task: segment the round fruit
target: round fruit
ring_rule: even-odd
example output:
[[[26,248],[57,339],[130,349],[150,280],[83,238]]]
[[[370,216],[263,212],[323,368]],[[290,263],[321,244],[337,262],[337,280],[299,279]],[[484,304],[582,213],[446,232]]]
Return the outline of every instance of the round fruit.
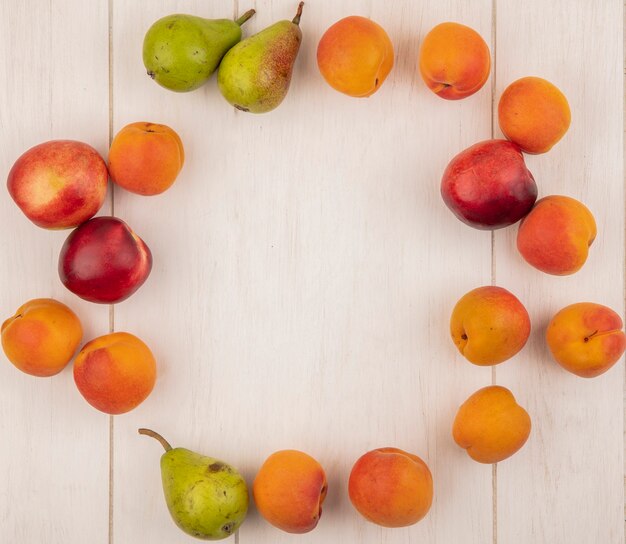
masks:
[[[69,363],[79,346],[83,334],[81,322],[73,311],[67,306],[53,299],[33,299],[19,307],[14,316],[6,320],[2,325],[1,332],[3,349],[7,357],[17,368],[30,375],[42,377],[52,376],[60,372]]]
[[[134,335],[124,332],[116,332],[99,337],[87,343],[78,354],[74,366],[74,377],[77,387],[87,402],[97,409],[108,414],[121,414],[132,410],[147,398],[155,385],[156,377],[156,363],[153,355],[147,345]]]

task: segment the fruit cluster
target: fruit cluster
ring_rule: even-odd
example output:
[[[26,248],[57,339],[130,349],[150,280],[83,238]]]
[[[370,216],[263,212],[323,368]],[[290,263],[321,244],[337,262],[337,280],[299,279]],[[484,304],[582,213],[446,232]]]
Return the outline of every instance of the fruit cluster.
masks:
[[[147,245],[120,218],[95,216],[105,201],[109,175],[116,185],[140,195],[157,195],[172,186],[185,161],[182,139],[171,128],[153,123],[134,123],[123,128],[111,142],[107,164],[90,145],[61,139],[40,144],[19,157],[8,175],[8,193],[32,223],[47,229],[73,229],[59,253],[59,276],[64,285],[77,296],[95,303],[116,304],[130,297],[149,277],[153,257]],[[499,99],[498,120],[506,139],[479,142],[452,158],[443,175],[440,189],[444,202],[460,220],[477,229],[494,230],[520,222],[516,244],[525,261],[543,272],[558,275],[573,274],[583,266],[597,231],[593,215],[582,203],[568,196],[552,195],[537,201],[538,186],[525,164],[523,153],[545,153],[565,135],[570,123],[569,104],[559,89],[542,78],[526,77],[512,83]],[[217,70],[218,87],[229,103],[243,112],[262,113],[276,108],[287,95],[302,36],[299,25],[303,7],[302,1],[293,20],[279,22],[242,41],[241,26],[255,13],[252,9],[236,20],[209,20],[175,13],[154,23],[144,37],[143,58],[149,76],[162,86],[178,92],[196,90]],[[229,464],[180,448],[174,448],[153,430],[139,429],[160,441],[166,451],[161,461],[165,499],[176,524],[187,533],[205,539],[225,538],[238,529],[248,512],[248,490],[244,478]],[[354,507],[367,519],[387,528],[412,525],[427,515],[433,499],[433,479],[425,462],[415,455],[389,446],[368,452],[356,461],[349,476],[348,493]],[[116,332],[86,342],[74,360],[74,380],[88,403],[109,415],[126,413],[148,397],[156,381],[156,360],[147,345],[130,333]],[[495,365],[510,359],[523,348],[531,332],[530,316],[520,301],[503,287],[484,286],[466,293],[451,311],[450,332],[454,343],[465,358],[475,365]],[[369,19],[352,15],[335,23],[321,36],[316,53],[319,71],[331,87],[352,97],[367,97],[379,90],[394,66],[393,44],[384,29]],[[328,485],[321,463],[301,451],[283,450],[272,454],[259,469],[251,489],[258,510],[271,524],[287,532],[304,533],[316,528]],[[82,322],[68,306],[51,299],[34,299],[23,305],[2,326],[2,346],[8,359],[22,371],[37,376],[51,376],[61,371],[73,358],[82,341]],[[592,377],[606,371],[623,355],[626,345],[621,318],[609,308],[593,303],[577,303],[558,311],[547,328],[546,341],[557,363],[579,376]],[[459,408],[451,429],[455,440],[476,462],[497,463],[516,453],[529,437],[532,420],[507,389],[493,385],[477,391]],[[419,50],[419,70],[427,87],[443,99],[458,100],[479,92],[489,77],[491,63],[488,45],[474,29],[455,23],[442,23],[429,31]]]

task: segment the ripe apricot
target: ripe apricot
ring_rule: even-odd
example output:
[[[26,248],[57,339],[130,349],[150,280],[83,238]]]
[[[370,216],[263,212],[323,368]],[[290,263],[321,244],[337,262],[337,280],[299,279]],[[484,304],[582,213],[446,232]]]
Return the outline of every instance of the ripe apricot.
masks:
[[[623,323],[621,317],[611,309],[600,304],[585,302],[570,305],[559,311],[552,319],[547,329],[546,336],[547,343],[554,358],[563,368],[579,376],[587,378],[595,377],[609,370],[622,356],[626,348],[626,337],[623,331]]]
[[[374,21],[360,16],[351,16],[340,20],[327,29],[319,42],[317,52],[317,61],[320,72],[329,85],[342,93],[355,97],[368,97],[378,90],[392,69],[394,61],[393,44],[384,29]]]
[[[511,293],[503,288],[495,286],[485,286],[474,289],[463,296],[456,304],[451,315],[450,326],[451,336],[460,353],[472,363],[481,366],[498,364],[512,357],[522,349],[529,337],[531,326],[529,315],[521,302]]]
[[[78,354],[74,366],[74,379],[79,390],[87,402],[100,411],[110,414],[120,414],[130,411],[146,399],[152,390],[156,380],[156,364],[153,354],[145,343],[135,336],[125,332],[117,332],[101,336],[87,343]]]
[[[146,122],[135,122],[126,126],[119,131],[113,140],[109,151],[108,164],[109,172],[113,182],[131,192],[143,195],[154,195],[164,192],[173,184],[183,166],[184,160],[184,151],[182,142],[178,134],[172,129],[165,125]]]
[[[431,506],[433,497],[433,481],[429,468],[420,457],[396,448],[386,447],[373,450],[365,454],[356,461],[350,474],[348,487],[350,500],[359,513],[369,521],[385,527],[402,527],[414,524],[422,519],[428,512]]]
[[[424,38],[421,45],[419,55],[419,66],[422,77],[427,86],[437,95],[448,100],[458,100],[469,96],[480,90],[489,77],[490,67],[490,51],[484,39],[473,28],[454,22],[444,22],[434,27]]]
[[[500,128],[505,136],[520,147],[524,152],[534,154],[548,152],[564,135],[570,126],[571,116],[569,105],[565,96],[555,85],[544,79],[537,77],[524,77],[514,82],[507,87],[501,96],[498,107],[498,116]]]
[[[307,454],[296,450],[281,450],[269,456],[258,471],[253,484],[253,495],[258,511],[270,523],[286,532],[299,534],[309,532],[316,527],[322,512],[322,507],[327,491],[326,475],[321,465],[313,458]]]
[[[67,306],[53,299],[33,299],[19,307],[14,316],[3,322],[1,329],[2,347],[8,359],[19,369],[28,374],[41,377],[56,375],[69,363],[79,346],[83,334],[81,322],[73,311]]]
[[[462,404],[457,413],[453,425],[453,438],[458,445],[466,450],[469,456],[476,461],[482,463],[494,463],[499,462],[513,455],[526,443],[531,431],[531,420],[525,409],[518,405],[511,391],[501,386],[489,386],[479,390],[473,394]]]
[[[517,236],[517,247],[523,258],[534,267],[546,273],[556,275],[569,275],[578,271],[586,262],[590,247],[595,239],[597,233],[595,220],[589,209],[576,199],[559,195],[552,195],[540,199],[520,224]]]

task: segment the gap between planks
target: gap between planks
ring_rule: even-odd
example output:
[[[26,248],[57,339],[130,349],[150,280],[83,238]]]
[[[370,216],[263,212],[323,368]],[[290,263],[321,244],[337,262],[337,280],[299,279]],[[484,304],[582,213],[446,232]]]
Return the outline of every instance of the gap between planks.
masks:
[[[114,112],[113,95],[113,0],[108,0],[107,5],[108,42],[108,143],[110,148],[113,137],[113,116]],[[114,486],[114,416],[110,415],[108,432],[109,436],[109,461],[108,518],[108,544],[113,544],[114,536],[114,508],[113,504]],[[113,304],[108,307],[109,313],[109,332],[112,333],[115,329],[115,308]],[[113,184],[109,184],[111,190],[109,203],[111,216],[115,216],[115,204],[114,200],[115,194]]]
[[[493,61],[492,66],[491,93],[491,138],[495,139],[496,130],[495,126],[496,120],[496,81],[497,59],[497,0],[492,0],[491,13],[491,45]],[[498,465],[492,463],[492,543],[497,544],[498,538],[498,533],[497,528],[498,524],[497,485],[497,471]],[[491,231],[491,284],[496,286],[496,267],[495,244],[496,237],[495,231]],[[497,382],[496,365],[491,368],[491,381],[494,386]]]

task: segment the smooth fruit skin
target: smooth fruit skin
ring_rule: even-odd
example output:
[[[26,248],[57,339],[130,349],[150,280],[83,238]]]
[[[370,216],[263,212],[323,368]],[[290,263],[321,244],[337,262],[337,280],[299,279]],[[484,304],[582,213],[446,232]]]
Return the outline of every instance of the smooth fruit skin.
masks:
[[[530,334],[530,318],[524,306],[514,294],[502,288],[490,285],[473,289],[461,297],[454,307],[450,320],[450,334],[455,345],[461,354],[471,363],[481,366],[497,365],[511,358],[525,346]]]
[[[109,172],[113,182],[131,192],[145,196],[160,194],[169,188],[175,181],[184,163],[184,151],[182,142],[178,134],[172,129],[165,125],[146,122],[137,122],[127,125],[119,131],[113,140],[109,151],[108,164]]]
[[[67,238],[61,250],[58,269],[61,280],[68,289],[80,297],[91,302],[111,304],[121,302],[133,294],[147,279],[152,267],[152,255],[147,245],[122,221],[114,217],[103,216],[94,218],[77,228]]]
[[[258,471],[253,484],[253,494],[258,511],[269,523],[289,533],[302,534],[313,530],[317,525],[322,512],[322,507],[327,491],[327,482],[325,473],[321,465],[314,458],[303,452],[295,450],[281,450],[269,456]]]
[[[393,44],[384,29],[374,21],[360,16],[350,16],[340,20],[328,28],[320,40],[317,51],[317,61],[320,72],[328,84],[336,90],[353,97],[369,97],[380,88],[394,66],[394,55]]]
[[[387,447],[373,450],[363,455],[354,465],[350,474],[348,488],[350,500],[359,513],[372,522],[385,527],[404,527],[417,523],[427,514],[431,506],[433,497],[433,482],[431,473],[424,461],[417,456],[396,448]]]
[[[507,360],[519,352],[527,342],[531,328],[529,315],[522,303],[511,293],[504,288],[493,286],[485,286],[474,289],[463,296],[454,307],[450,321],[450,331],[452,339],[459,351],[468,361],[479,366],[494,365]]]
[[[108,176],[105,162],[95,149],[85,143],[69,140],[53,140],[35,146],[19,157],[10,170],[7,181],[7,188],[12,198],[25,215],[38,226],[49,229],[62,229],[76,227],[96,214],[104,202],[107,188]]]
[[[159,441],[166,450],[160,460],[162,482],[165,501],[172,518],[178,527],[187,534],[203,540],[221,540],[235,533],[246,518],[249,500],[247,484],[241,474],[232,466],[215,458],[206,456],[184,448],[174,448],[159,434],[149,429],[141,428],[139,434],[150,436]]]
[[[238,22],[226,19],[211,20],[187,14],[172,14],[157,20],[146,33],[143,44],[143,61],[149,76],[163,87],[176,92],[186,92],[194,90],[203,85],[217,68],[225,53],[241,40],[242,32]]]
[[[622,356],[626,348],[626,337],[623,331],[623,323],[621,317],[611,309],[600,304],[586,302],[573,304],[562,309],[552,318],[546,332],[546,341],[555,360],[566,370],[584,378],[593,378],[609,370]]]
[[[453,425],[453,438],[458,445],[466,450],[469,456],[477,462],[488,464],[500,462],[516,453],[526,442],[530,434],[531,428],[531,421],[529,415],[522,407],[518,405],[511,391],[501,386],[489,386],[479,390],[472,395],[462,404],[457,413]]]
[[[33,376],[46,377],[58,374],[71,360],[80,344],[83,333],[81,322],[74,312],[67,306],[53,299],[32,299],[18,308],[14,316],[4,321],[1,328],[2,347],[8,359],[20,370]]]
[[[458,219],[475,228],[485,230],[499,229],[515,223],[529,213],[537,197],[537,188],[534,178],[526,166],[522,155],[517,146],[511,142],[496,139],[480,142],[466,149],[454,157],[448,165],[443,175],[441,183],[441,194],[445,203]]]
[[[117,332],[98,337],[87,343],[81,350],[75,360],[73,372],[76,385],[85,400],[95,408],[105,413],[115,415],[125,413],[135,408],[149,396],[155,384],[156,378],[156,360],[146,344],[134,335],[124,332]]]
[[[504,135],[519,146],[524,152],[534,154],[547,152],[562,138],[569,128],[571,120],[571,114],[568,102],[564,94],[555,86],[547,80],[536,77],[525,77],[514,82],[506,88],[499,101],[498,110],[499,125]]]
[[[469,27],[458,23],[450,22],[444,22],[434,27],[425,37],[421,45],[419,55],[419,65],[421,76],[428,87],[436,94],[442,98],[450,100],[456,100],[465,98],[480,90],[488,79],[491,65],[489,48],[483,38],[476,31]]]
[[[520,253],[527,262],[539,270],[552,275],[569,275],[578,271],[586,262],[590,247],[595,239],[597,232],[595,220],[589,209],[580,202],[570,197],[557,195],[541,198],[519,226],[517,237],[517,246]]]
[[[286,96],[290,85],[293,69],[299,50],[302,39],[302,34],[299,24],[303,3],[300,3],[297,14],[293,21],[283,20],[240,42],[227,52],[220,64],[218,72],[218,85],[223,96],[234,107],[242,111],[254,113],[266,113],[278,107]]]

